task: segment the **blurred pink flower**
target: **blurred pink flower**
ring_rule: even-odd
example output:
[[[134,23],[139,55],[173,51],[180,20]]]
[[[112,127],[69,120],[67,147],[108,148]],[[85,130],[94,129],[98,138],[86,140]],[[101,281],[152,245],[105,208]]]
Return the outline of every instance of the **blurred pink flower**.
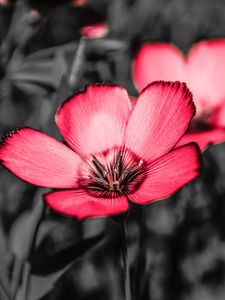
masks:
[[[90,38],[102,38],[106,36],[108,32],[108,25],[104,22],[100,21],[97,22],[92,24],[86,25],[81,28],[81,35]],[[91,6],[88,0],[71,0],[71,4],[75,6],[87,6],[91,7]]]
[[[0,0],[0,5],[6,5],[11,3],[15,1],[9,0]]]
[[[43,133],[30,128],[23,128],[12,132],[4,138],[0,146],[0,160],[3,165],[20,178],[32,184],[45,187],[60,189],[45,195],[44,199],[49,206],[60,213],[81,219],[119,214],[127,211],[129,207],[129,201],[139,204],[146,204],[167,197],[199,175],[199,153],[197,145],[193,143],[176,148],[176,145],[187,129],[195,112],[192,95],[184,83],[176,82],[154,82],[146,87],[141,93],[133,110],[126,90],[118,86],[102,85],[90,85],[83,91],[75,95],[59,107],[56,116],[56,122],[59,129],[68,146],[65,145]]]
[[[89,2],[89,0],[71,0],[71,3],[75,6],[84,6],[88,4]]]
[[[177,80],[186,82],[192,93],[197,112],[195,117],[188,132],[178,144],[179,145],[193,141],[198,143],[201,150],[206,149],[209,143],[217,143],[225,141],[225,40],[212,40],[199,42],[192,47],[186,58],[181,51],[173,45],[164,43],[160,43],[144,44],[138,52],[134,60],[133,73],[135,83],[139,91],[152,81],[159,80],[168,80],[172,81]]]
[[[88,25],[81,28],[81,34],[89,38],[102,38],[106,36],[108,32],[108,27],[106,23],[95,23],[97,24]]]

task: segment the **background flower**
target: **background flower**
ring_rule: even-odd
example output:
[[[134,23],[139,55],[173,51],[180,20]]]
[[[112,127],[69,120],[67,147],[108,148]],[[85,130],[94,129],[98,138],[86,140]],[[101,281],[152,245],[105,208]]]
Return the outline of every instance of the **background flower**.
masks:
[[[225,50],[225,40],[213,40],[209,41],[203,41],[194,45],[185,57],[179,49],[172,45],[164,43],[146,44],[141,47],[134,61],[133,76],[138,89],[142,89],[145,85],[152,81],[161,79],[166,80],[180,80],[187,83],[193,93],[194,101],[196,105],[197,111],[196,117],[193,121],[189,132],[179,144],[184,144],[191,141],[196,141],[202,150],[206,149],[208,144],[222,142],[225,140],[225,135],[224,124],[224,118],[223,114],[225,105],[225,89],[224,85],[225,69],[223,65]]]

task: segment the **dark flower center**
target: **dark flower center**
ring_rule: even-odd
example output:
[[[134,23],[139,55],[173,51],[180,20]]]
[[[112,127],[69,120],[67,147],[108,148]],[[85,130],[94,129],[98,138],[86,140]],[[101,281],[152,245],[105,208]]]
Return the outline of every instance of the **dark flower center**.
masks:
[[[115,195],[129,194],[137,190],[140,185],[143,181],[145,176],[145,169],[146,167],[144,161],[133,154],[129,151],[118,151],[112,150],[103,157],[97,157],[93,154],[88,164],[88,171],[84,172],[81,172],[80,181],[81,186],[93,195],[100,196],[109,196],[109,193],[113,193]]]

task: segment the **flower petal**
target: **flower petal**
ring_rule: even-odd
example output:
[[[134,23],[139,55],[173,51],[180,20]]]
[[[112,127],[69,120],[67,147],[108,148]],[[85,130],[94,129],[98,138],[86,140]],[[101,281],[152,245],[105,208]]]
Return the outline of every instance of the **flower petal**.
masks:
[[[41,132],[28,128],[22,128],[10,133],[10,134],[4,138],[0,146],[0,160],[3,165],[20,178],[32,184],[45,187],[54,188],[71,188],[77,186],[77,167],[81,160],[71,149],[54,139]]]
[[[224,59],[225,51],[225,40],[210,40],[208,41],[203,41],[198,43],[193,47],[189,53],[188,58],[188,77],[187,82],[194,96],[194,101],[202,103],[202,106],[214,106],[218,104],[225,99],[225,86],[224,82],[225,74],[225,63]]]
[[[215,107],[213,114],[210,116],[209,123],[214,127],[220,127],[225,128],[225,100],[223,100],[223,102]]]
[[[60,213],[65,215],[74,217],[78,219],[83,219],[95,217],[101,217],[119,214],[126,212],[128,209],[128,201],[124,196],[112,198],[97,198],[92,196],[81,190],[66,190],[64,191],[58,191],[47,194],[44,197],[44,199],[48,205],[54,210]]]
[[[56,122],[62,135],[68,144],[78,153],[82,155],[105,151],[121,144],[123,139],[126,125],[131,109],[130,100],[125,89],[118,86],[102,85],[90,85],[83,91],[77,94],[64,103],[59,109],[56,116]]]
[[[154,82],[145,88],[139,97],[128,122],[125,137],[125,146],[141,158],[147,160],[153,160],[165,154],[171,150],[186,131],[195,112],[195,108],[192,100],[192,96],[189,90],[184,83],[176,82],[160,82]]]
[[[145,86],[153,81],[161,80],[168,81],[186,81],[185,79],[186,63],[185,58],[180,50],[174,46],[170,44],[162,43],[155,43],[150,44],[145,44],[141,47],[136,56],[134,62],[133,75],[135,83],[140,92]]]
[[[131,201],[140,204],[146,204],[169,196],[198,176],[199,176],[199,150],[196,144],[192,143],[192,144],[187,145],[177,148],[166,155],[153,162],[149,167],[148,171],[147,178],[141,186],[135,193],[130,195],[129,198]]]
[[[184,145],[188,143],[193,142],[197,143],[201,151],[202,151],[206,150],[209,144],[215,144],[225,142],[225,129],[212,129],[202,132],[193,132],[185,134],[178,143],[177,146],[179,146]]]
[[[188,54],[186,58],[179,49],[172,45],[164,43],[148,44],[142,46],[136,56],[134,62],[134,68],[133,72],[134,80],[139,90],[144,87],[149,83],[156,80],[168,80],[170,81],[177,80],[186,82],[188,86],[193,94],[194,99],[197,109],[197,114],[199,115],[206,110],[213,108],[225,100],[225,87],[224,83],[225,73],[225,63],[224,59],[225,51],[225,39],[216,39],[214,40],[203,41],[194,45]]]
[[[108,28],[107,24],[102,22],[103,23],[97,23],[90,25],[85,26],[81,28],[81,34],[89,38],[102,38],[106,36],[108,32]]]

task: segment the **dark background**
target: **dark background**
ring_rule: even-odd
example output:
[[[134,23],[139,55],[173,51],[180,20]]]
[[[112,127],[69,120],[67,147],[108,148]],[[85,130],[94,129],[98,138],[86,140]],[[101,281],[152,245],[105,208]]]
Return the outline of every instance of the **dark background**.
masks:
[[[54,123],[54,116],[57,106],[75,91],[92,82],[106,82],[119,84],[126,88],[131,96],[136,96],[137,92],[132,81],[131,64],[135,54],[140,45],[147,41],[163,41],[175,43],[185,54],[195,42],[210,38],[225,37],[225,2],[220,0],[90,0],[79,6],[69,1],[11,1],[0,5],[0,130],[1,136],[17,127],[28,126],[44,131],[60,140],[61,139]],[[135,300],[223,300],[225,296],[225,144],[211,146],[203,154],[202,177],[184,188],[171,198],[145,206],[132,206],[127,220],[128,240],[132,290],[132,294]],[[46,208],[31,253],[28,258],[31,269],[31,284],[29,300],[73,300],[101,299],[117,300],[124,299],[124,278],[121,248],[121,235],[119,225],[111,218],[94,219],[81,222],[56,214]],[[1,167],[0,172],[0,278],[4,277],[5,283],[12,278],[15,267],[15,260],[19,257],[35,213],[35,206],[46,190],[37,188],[18,179]],[[81,39],[81,27],[104,21],[110,30],[104,39]]]

